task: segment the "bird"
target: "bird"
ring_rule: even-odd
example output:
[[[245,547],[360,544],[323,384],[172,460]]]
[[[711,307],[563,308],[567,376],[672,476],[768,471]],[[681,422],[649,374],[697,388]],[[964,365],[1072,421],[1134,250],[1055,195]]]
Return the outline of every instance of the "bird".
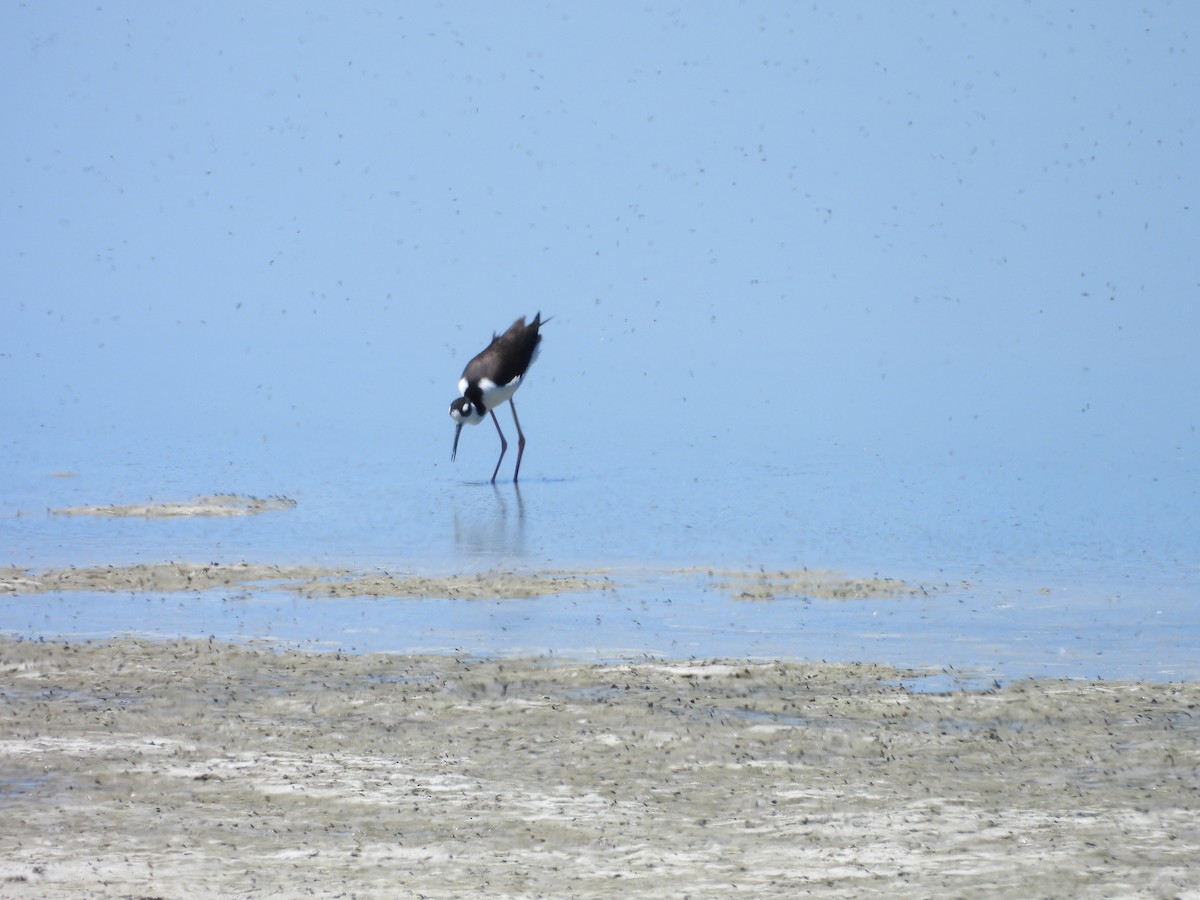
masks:
[[[512,482],[517,483],[522,456],[526,441],[512,399],[513,395],[523,382],[529,367],[537,356],[541,339],[539,329],[549,318],[543,322],[539,311],[530,323],[526,325],[525,316],[519,317],[502,335],[495,334],[487,347],[467,363],[458,385],[461,396],[450,403],[449,414],[456,424],[451,460],[455,459],[463,424],[478,425],[488,414],[493,419],[501,442],[501,452],[491,479],[493,485],[508,446],[493,409],[509,401],[518,433],[518,453]]]

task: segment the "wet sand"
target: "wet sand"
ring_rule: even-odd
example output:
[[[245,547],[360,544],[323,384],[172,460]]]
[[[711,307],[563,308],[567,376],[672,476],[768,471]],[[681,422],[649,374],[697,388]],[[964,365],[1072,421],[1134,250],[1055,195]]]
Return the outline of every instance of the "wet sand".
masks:
[[[308,597],[448,597],[472,599],[498,599],[554,595],[576,590],[603,590],[612,587],[608,577],[562,572],[518,572],[499,570],[471,574],[436,576],[391,573],[384,571],[357,572],[347,568],[239,563],[234,564],[170,562],[117,566],[75,567],[39,570],[0,566],[0,593],[29,595],[71,591],[107,591],[169,593],[234,588],[293,591]]]
[[[273,497],[263,498],[234,494],[200,495],[187,501],[148,501],[136,504],[85,505],[52,509],[51,514],[57,515],[115,517],[164,518],[217,516],[242,516],[293,509],[297,501],[284,497]]]
[[[637,579],[652,575],[687,575],[710,583],[738,600],[771,600],[801,597],[848,600],[882,597],[914,597],[927,595],[938,588],[882,577],[856,577],[829,571],[746,572],[703,570],[668,570],[519,571],[496,570],[470,574],[435,576],[316,566],[293,566],[239,562],[231,564],[184,562],[167,562],[117,566],[71,567],[40,570],[0,566],[0,594],[28,595],[69,591],[184,592],[234,587],[293,591],[308,597],[448,597],[472,599],[505,599],[550,596],[576,591],[612,590],[621,578]]]
[[[740,661],[586,664],[298,653],[212,642],[116,640],[92,645],[0,640],[0,848],[0,894],[7,896],[571,896],[575,897],[854,896],[1196,896],[1200,876],[1200,687],[1193,683],[1019,682],[994,691],[927,695],[897,684],[912,674],[869,665],[752,664]]]

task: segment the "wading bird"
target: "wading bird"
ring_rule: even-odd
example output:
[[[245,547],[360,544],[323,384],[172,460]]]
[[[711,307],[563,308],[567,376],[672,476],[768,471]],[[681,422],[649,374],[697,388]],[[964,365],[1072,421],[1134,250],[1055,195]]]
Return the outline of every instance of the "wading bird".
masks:
[[[451,459],[455,459],[463,424],[477,424],[490,414],[501,440],[501,452],[491,479],[493,485],[508,445],[493,410],[508,400],[511,407],[518,434],[518,453],[513,481],[517,483],[525,441],[512,397],[521,384],[538,351],[541,338],[538,330],[543,323],[539,312],[527,326],[522,315],[501,335],[494,335],[490,344],[466,365],[459,383],[460,397],[451,403],[449,413],[456,423]]]

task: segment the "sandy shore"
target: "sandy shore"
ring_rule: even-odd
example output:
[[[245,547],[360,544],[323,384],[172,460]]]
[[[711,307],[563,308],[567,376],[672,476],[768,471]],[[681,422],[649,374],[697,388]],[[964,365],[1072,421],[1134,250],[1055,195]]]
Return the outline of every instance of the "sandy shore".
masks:
[[[827,896],[1196,896],[1200,877],[1200,685],[1025,681],[987,693],[922,694],[895,684],[905,673],[875,667],[725,662],[601,665],[308,654],[206,642],[134,641],[71,645],[0,640],[4,712],[0,720],[0,893],[4,896],[541,896],[604,897]]]

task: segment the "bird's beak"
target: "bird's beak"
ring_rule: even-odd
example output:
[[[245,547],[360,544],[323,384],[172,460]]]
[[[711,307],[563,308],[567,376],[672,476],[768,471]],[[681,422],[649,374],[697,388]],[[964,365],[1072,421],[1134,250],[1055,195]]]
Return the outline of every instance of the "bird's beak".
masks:
[[[452,450],[451,459],[453,462],[456,455],[457,447],[463,426],[461,422],[456,423],[456,428]]]

